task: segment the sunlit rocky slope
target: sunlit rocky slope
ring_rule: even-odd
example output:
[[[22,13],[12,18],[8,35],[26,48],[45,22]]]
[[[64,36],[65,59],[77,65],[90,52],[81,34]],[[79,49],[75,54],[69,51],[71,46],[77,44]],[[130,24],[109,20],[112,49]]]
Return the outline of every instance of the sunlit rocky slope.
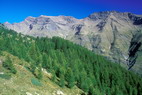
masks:
[[[69,40],[80,45],[84,46],[89,49],[95,52],[105,56],[110,59],[117,62],[118,63],[125,63],[121,65],[128,69],[134,70],[138,73],[142,74],[141,69],[142,67],[141,54],[141,50],[139,50],[141,45],[141,39],[139,39],[138,43],[140,46],[136,48],[134,52],[130,54],[131,49],[132,45],[131,43],[135,38],[137,34],[142,28],[142,17],[141,15],[137,15],[130,13],[126,12],[122,13],[123,12],[109,11],[105,11],[107,12],[102,12],[94,13],[85,18],[81,19],[77,19],[73,17],[67,16],[46,16],[42,15],[38,17],[28,17],[23,21],[19,23],[15,23],[11,24],[7,22],[4,24],[7,28],[12,29],[18,32],[26,35],[43,37],[47,36],[49,37],[58,36]],[[132,55],[135,55],[138,51],[140,54],[137,55],[137,57],[131,56]],[[131,61],[134,57],[134,59],[139,59],[139,61],[135,60],[133,62]],[[134,64],[135,65],[137,66],[133,68]],[[137,40],[134,41],[137,43]],[[134,45],[133,50],[135,47]]]

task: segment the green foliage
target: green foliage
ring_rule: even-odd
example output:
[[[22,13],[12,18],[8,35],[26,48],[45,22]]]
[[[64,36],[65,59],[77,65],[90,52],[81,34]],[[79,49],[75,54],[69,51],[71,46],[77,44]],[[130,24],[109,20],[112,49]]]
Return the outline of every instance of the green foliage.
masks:
[[[31,79],[32,84],[38,86],[42,86],[42,84],[38,79],[34,78]]]
[[[1,78],[9,80],[11,77],[10,75],[6,74],[0,74],[0,78]]]
[[[66,75],[65,75],[67,83],[69,83],[66,85],[70,88],[74,87],[75,83],[75,81],[73,73],[71,69],[68,69]]]
[[[41,80],[43,76],[42,73],[42,68],[40,64],[38,67],[38,70],[37,77],[40,81]]]
[[[59,82],[59,85],[62,87],[66,86],[65,85],[65,80],[64,75],[61,75]]]
[[[16,74],[17,72],[17,71],[12,63],[11,59],[8,57],[10,56],[8,56],[5,61],[4,61],[2,65],[3,65],[3,67],[10,71],[10,73]]]
[[[18,34],[11,30],[7,30],[1,27],[0,30],[0,50],[2,51],[6,51],[30,63],[30,71],[34,74],[36,78],[41,79],[42,79],[42,68],[46,69],[48,72],[52,73],[52,77],[51,79],[62,87],[66,86],[70,88],[76,86],[80,88],[90,95],[105,95],[103,94],[110,95],[131,95],[129,94],[136,95],[142,95],[142,79],[131,72],[127,71],[118,65],[107,60],[103,57],[95,54],[85,48],[58,37],[53,37],[52,39],[46,38],[48,37],[42,38],[35,38],[27,36],[23,36],[22,34]],[[33,79],[31,80],[33,84],[39,85],[40,83],[37,79]],[[6,63],[5,67],[9,69],[9,64]],[[7,58],[9,63],[10,62],[9,58]]]

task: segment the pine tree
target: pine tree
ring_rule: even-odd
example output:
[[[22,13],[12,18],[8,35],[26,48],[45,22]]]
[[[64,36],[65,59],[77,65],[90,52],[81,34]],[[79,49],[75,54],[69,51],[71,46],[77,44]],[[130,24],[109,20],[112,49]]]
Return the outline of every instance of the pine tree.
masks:
[[[69,68],[67,71],[65,78],[66,76],[66,80],[68,84],[67,86],[70,88],[71,88],[75,85],[75,81],[73,73],[71,69]]]
[[[38,67],[37,77],[40,81],[43,77],[42,68],[40,64]]]
[[[54,82],[56,82],[56,75],[54,70],[51,71],[52,75],[51,80]]]
[[[43,68],[48,69],[48,65],[46,64],[49,64],[47,58],[47,56],[44,52],[43,56],[42,61],[43,59],[42,66]]]
[[[9,56],[7,56],[6,59],[3,64],[3,67],[9,70],[11,73],[16,74],[17,72],[17,71],[14,66]]]
[[[64,75],[62,75],[60,76],[59,85],[62,87],[66,86],[65,85],[65,80]]]

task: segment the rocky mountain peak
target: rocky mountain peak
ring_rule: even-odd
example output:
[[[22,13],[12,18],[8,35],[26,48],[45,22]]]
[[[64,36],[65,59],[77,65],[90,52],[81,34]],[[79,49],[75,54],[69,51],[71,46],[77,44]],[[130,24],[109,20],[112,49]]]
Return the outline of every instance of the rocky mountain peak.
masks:
[[[27,17],[24,21],[27,21],[31,22],[35,20],[37,18],[31,16]]]
[[[141,15],[137,15],[130,13],[128,13],[128,17],[132,20],[134,25],[142,25],[142,16]]]
[[[10,23],[6,23],[4,24],[7,28],[12,29],[23,34],[24,34],[37,37],[37,36],[42,37],[48,36],[49,37],[58,36],[74,42],[87,48],[95,52],[105,56],[110,59],[114,61],[114,60],[118,62],[126,63],[127,58],[129,58],[129,54],[128,53],[132,38],[133,39],[133,34],[137,33],[137,30],[142,30],[142,16],[141,16],[126,12],[108,11],[104,11],[106,12],[102,12],[94,13],[83,19],[77,19],[73,17],[69,16],[48,16],[42,15],[38,17],[30,17],[26,18],[23,22],[11,24]]]
[[[115,14],[119,14],[121,12],[115,11],[104,11],[100,12],[94,13],[88,16],[90,19],[97,20],[102,19],[100,20],[104,19],[103,20],[110,16],[111,15]]]
[[[138,20],[139,23],[138,24],[140,23],[141,25],[140,21],[141,23],[142,22],[141,19],[142,19],[142,15],[136,15],[132,13],[128,12],[124,12],[112,11],[102,11],[104,12],[100,12],[94,13],[88,16],[88,18],[90,18],[92,20],[105,20],[109,18],[112,18],[113,15],[115,18],[122,19],[122,18],[126,20],[127,18],[127,20],[131,20],[135,22],[136,21],[137,22]]]

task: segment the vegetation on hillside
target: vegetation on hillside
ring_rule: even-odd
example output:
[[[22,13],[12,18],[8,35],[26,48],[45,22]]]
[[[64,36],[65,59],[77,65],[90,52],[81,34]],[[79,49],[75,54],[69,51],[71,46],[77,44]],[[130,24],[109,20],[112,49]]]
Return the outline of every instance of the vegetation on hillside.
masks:
[[[81,90],[75,86],[73,89],[72,89],[65,87],[63,88],[61,87],[57,84],[53,82],[50,78],[50,73],[48,73],[45,71],[43,71],[43,75],[42,80],[37,79],[32,73],[31,71],[24,67],[27,66],[28,68],[29,64],[29,63],[25,61],[18,58],[19,57],[14,56],[11,54],[7,52],[2,52],[2,55],[0,55],[0,61],[1,59],[3,63],[7,58],[7,55],[11,60],[13,65],[17,72],[14,74],[10,72],[1,65],[3,64],[0,64],[0,95],[56,95],[58,91],[64,93],[64,95],[80,95],[81,92],[82,94],[82,90]]]
[[[8,30],[2,27],[0,29],[0,51],[5,51],[10,53],[15,56],[19,57],[20,59],[30,63],[28,67],[27,67],[34,76],[40,80],[42,80],[43,75],[42,72],[42,68],[46,69],[48,72],[52,73],[52,81],[53,81],[62,87],[64,87],[73,88],[75,85],[81,89],[86,93],[89,95],[105,95],[103,94],[110,95],[142,95],[142,79],[134,74],[124,69],[117,64],[112,63],[101,56],[95,54],[85,48],[58,37],[54,37],[51,39],[46,37],[42,38],[35,38],[27,36],[23,36],[22,34],[18,34],[12,30]]]
[[[10,72],[11,73],[16,74],[17,71],[16,70],[13,64],[12,63],[11,59],[8,57],[10,56],[8,56],[3,64],[2,64],[4,68],[8,69]]]

